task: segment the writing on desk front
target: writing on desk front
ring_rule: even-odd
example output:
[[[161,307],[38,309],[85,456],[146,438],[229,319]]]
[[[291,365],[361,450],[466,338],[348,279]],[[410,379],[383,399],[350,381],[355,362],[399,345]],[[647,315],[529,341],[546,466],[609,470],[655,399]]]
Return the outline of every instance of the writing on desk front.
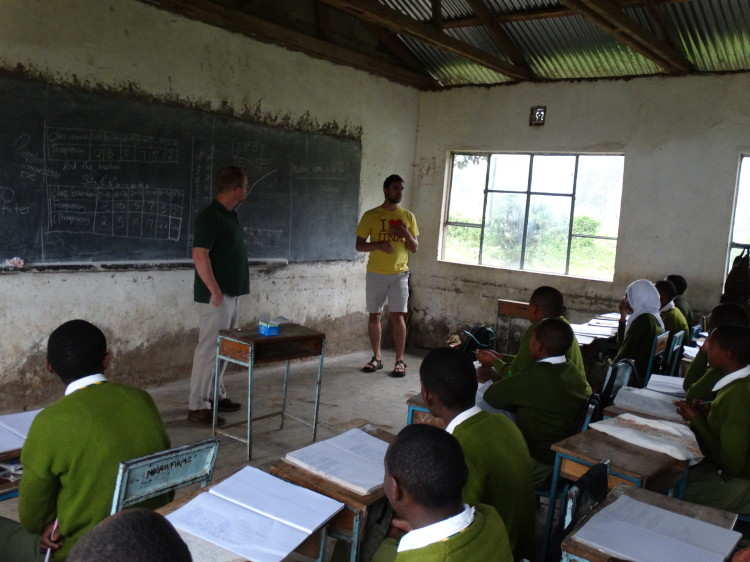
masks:
[[[122,180],[122,176],[127,175],[128,164],[146,164],[166,165],[179,163],[179,140],[129,133],[119,133],[86,129],[50,128],[46,132],[46,150],[49,168],[56,169],[56,173],[48,176],[47,187],[49,206],[48,232],[88,233],[98,235],[159,240],[179,240],[184,225],[182,190],[156,184]]]

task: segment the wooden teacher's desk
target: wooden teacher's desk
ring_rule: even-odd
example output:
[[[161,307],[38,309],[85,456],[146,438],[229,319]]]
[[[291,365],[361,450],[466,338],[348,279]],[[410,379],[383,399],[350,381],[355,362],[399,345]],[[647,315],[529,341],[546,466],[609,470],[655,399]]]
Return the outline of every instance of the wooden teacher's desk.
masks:
[[[269,467],[269,473],[289,482],[315,491],[345,504],[346,508],[333,517],[328,525],[328,535],[351,543],[350,562],[358,562],[360,544],[363,538],[369,510],[378,503],[387,501],[382,487],[368,495],[361,495],[309,471],[282,460]],[[359,428],[374,436],[389,443],[395,439],[395,435],[367,424]]]
[[[237,329],[221,330],[218,334],[216,368],[214,382],[214,404],[218,403],[218,379],[221,361],[226,361],[246,367],[248,374],[247,419],[246,439],[216,428],[217,408],[214,409],[213,430],[214,436],[218,433],[247,444],[247,460],[252,459],[252,421],[279,415],[283,429],[285,416],[312,427],[312,441],[316,439],[318,415],[322,380],[325,342],[325,334],[297,324],[287,323],[280,325],[278,336],[264,336],[255,331]],[[319,358],[315,395],[313,418],[311,422],[291,415],[286,411],[287,397],[287,388],[290,360],[318,356]],[[282,410],[253,418],[253,377],[255,364],[286,361],[283,387]],[[224,429],[245,423],[222,425]]]
[[[578,524],[568,536],[562,541],[563,560],[570,561],[606,562],[612,559],[612,554],[580,542],[576,540],[576,531],[586,524],[587,520],[596,513],[617,500],[620,496],[627,496],[644,503],[722,527],[728,529],[732,529],[738,516],[732,513],[705,506],[679,500],[675,498],[631,486],[620,484],[610,492],[582,522]]]

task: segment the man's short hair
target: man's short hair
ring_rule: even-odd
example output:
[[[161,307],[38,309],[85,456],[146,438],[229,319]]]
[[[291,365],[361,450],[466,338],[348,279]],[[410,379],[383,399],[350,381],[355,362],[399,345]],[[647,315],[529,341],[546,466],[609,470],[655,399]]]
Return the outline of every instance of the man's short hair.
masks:
[[[750,326],[750,315],[745,307],[738,303],[729,302],[717,305],[711,312],[709,316],[709,325],[714,328],[723,325],[727,325]]]
[[[549,286],[541,286],[534,290],[529,301],[536,305],[540,310],[544,317],[559,317],[563,314],[564,301],[562,293],[558,290]]]
[[[661,297],[665,298],[665,302],[669,302],[673,300],[677,295],[677,290],[674,284],[669,280],[658,280],[654,284]]]
[[[101,372],[103,359],[107,351],[106,339],[102,331],[94,325],[84,320],[78,319],[66,322],[53,331],[48,340],[47,349],[47,360],[54,371],[61,379],[66,384],[83,377]]]
[[[717,327],[711,333],[712,340],[717,343],[723,349],[729,351],[740,364],[745,365],[750,364],[750,328],[746,326],[739,326],[726,324]]]
[[[134,508],[119,512],[103,520],[83,536],[74,546],[67,559],[70,562],[191,562],[192,558],[189,549],[176,530],[166,518],[159,514],[150,510],[139,508]]]
[[[383,187],[384,189],[388,188],[391,184],[398,182],[402,182],[404,181],[399,175],[393,174],[391,175],[390,175],[385,179],[383,183]]]
[[[434,509],[452,506],[462,501],[462,491],[468,477],[468,471],[460,444],[456,438],[444,430],[433,426],[422,424],[411,424],[402,429],[388,449],[385,460],[388,472],[413,499],[425,508]]]
[[[477,387],[476,369],[469,356],[457,348],[445,348],[434,349],[423,360],[420,367],[420,379],[425,388],[436,396],[443,406],[452,410],[466,410],[475,404]]]
[[[569,324],[560,318],[545,318],[538,323],[534,329],[538,341],[542,343],[546,351],[551,357],[564,355],[571,346],[574,338],[573,330]]]
[[[217,175],[217,192],[220,193],[226,192],[242,186],[246,176],[242,169],[236,166],[227,166],[220,170]]]
[[[665,279],[673,284],[675,288],[677,295],[682,295],[687,288],[687,283],[684,277],[680,275],[674,274],[670,274]]]

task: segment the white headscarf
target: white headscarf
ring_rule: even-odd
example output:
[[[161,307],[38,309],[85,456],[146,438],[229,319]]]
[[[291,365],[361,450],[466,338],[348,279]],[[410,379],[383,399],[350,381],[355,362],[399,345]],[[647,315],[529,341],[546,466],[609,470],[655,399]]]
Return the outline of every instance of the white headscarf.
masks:
[[[659,313],[661,307],[659,294],[653,282],[645,279],[641,279],[631,283],[626,290],[626,295],[629,304],[633,311],[629,316],[627,320],[625,334],[627,332],[635,319],[642,314],[651,314],[656,318],[660,326],[664,329],[664,325]]]

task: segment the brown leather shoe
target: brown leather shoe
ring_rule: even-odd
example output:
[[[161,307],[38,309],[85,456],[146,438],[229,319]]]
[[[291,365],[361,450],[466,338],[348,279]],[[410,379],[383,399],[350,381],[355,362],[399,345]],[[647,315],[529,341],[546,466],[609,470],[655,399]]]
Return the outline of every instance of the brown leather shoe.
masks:
[[[233,401],[227,397],[219,400],[218,405],[218,412],[233,412],[237,411],[241,408],[241,404]],[[213,400],[209,400],[210,403],[213,404]]]
[[[187,419],[192,422],[211,426],[213,423],[213,413],[211,409],[201,409],[197,410],[189,410]],[[225,419],[217,415],[217,419],[216,423],[218,427],[225,423]]]

